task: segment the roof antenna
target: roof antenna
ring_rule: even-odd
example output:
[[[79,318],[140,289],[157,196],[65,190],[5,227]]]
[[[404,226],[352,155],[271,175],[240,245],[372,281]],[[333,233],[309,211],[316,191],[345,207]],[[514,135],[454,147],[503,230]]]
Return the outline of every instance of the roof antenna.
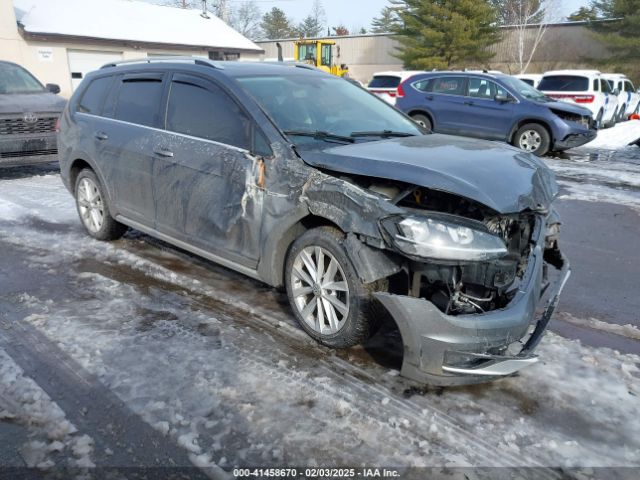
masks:
[[[210,18],[207,12],[207,0],[202,0],[202,10],[201,17],[208,19]]]

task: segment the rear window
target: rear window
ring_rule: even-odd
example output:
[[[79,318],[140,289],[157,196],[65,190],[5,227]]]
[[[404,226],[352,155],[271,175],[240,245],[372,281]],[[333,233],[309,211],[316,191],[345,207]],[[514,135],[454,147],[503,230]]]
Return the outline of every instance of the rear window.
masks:
[[[163,84],[161,79],[149,79],[137,78],[123,81],[119,91],[115,114],[116,119],[136,124],[147,126],[156,126],[158,108],[161,102],[162,88]]]
[[[79,112],[97,115],[101,115],[105,97],[112,80],[112,76],[99,78],[91,82],[83,95],[78,107]]]
[[[589,80],[587,77],[566,75],[554,75],[552,76],[545,76],[542,80],[538,87],[538,90],[545,91],[589,91]]]
[[[370,88],[397,88],[401,82],[401,78],[397,76],[374,76],[369,85],[367,86]]]

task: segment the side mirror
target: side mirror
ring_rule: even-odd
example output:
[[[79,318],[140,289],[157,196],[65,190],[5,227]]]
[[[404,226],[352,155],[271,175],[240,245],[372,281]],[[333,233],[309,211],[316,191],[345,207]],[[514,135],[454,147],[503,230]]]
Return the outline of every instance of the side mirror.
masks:
[[[494,98],[495,101],[501,103],[508,103],[513,102],[513,98],[511,96],[505,95],[496,95]]]
[[[620,92],[619,89],[615,88],[617,89],[614,89],[613,94],[617,96],[621,93]]]
[[[54,94],[58,94],[62,91],[61,90],[59,86],[60,85],[48,83],[45,87],[49,92]]]

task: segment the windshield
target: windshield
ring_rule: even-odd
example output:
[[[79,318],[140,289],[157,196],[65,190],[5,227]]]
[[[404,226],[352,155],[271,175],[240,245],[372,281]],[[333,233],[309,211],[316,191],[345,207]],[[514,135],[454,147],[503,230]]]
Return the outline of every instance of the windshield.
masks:
[[[358,140],[369,139],[377,140],[371,132],[381,132],[380,138],[384,138],[384,132],[392,132],[409,135],[419,135],[423,133],[415,123],[387,104],[358,86],[337,77],[304,74],[280,76],[276,75],[265,76],[239,77],[238,81],[247,92],[253,96],[283,132],[322,132],[350,138],[356,132],[369,132],[367,136],[357,136]],[[306,137],[289,135],[296,144],[323,141],[327,140],[326,136]]]
[[[514,91],[518,93],[523,97],[530,100],[539,101],[547,101],[548,99],[545,94],[534,88],[530,85],[521,80],[514,77],[501,77],[502,80],[510,90]]]
[[[43,85],[28,72],[22,68],[16,65],[4,63],[0,63],[0,94],[40,93],[44,91]]]

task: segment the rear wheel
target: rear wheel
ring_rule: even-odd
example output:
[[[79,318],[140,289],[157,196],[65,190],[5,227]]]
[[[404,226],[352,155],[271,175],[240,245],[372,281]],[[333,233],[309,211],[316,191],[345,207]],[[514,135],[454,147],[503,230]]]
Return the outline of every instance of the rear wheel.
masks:
[[[617,122],[619,123],[625,121],[625,114],[627,107],[626,105],[622,105],[618,113]]]
[[[333,227],[321,227],[308,231],[295,241],[288,252],[285,268],[285,284],[289,301],[295,316],[301,327],[312,337],[324,345],[335,348],[346,348],[363,342],[374,333],[377,325],[375,302],[371,297],[371,292],[379,288],[377,284],[365,284],[361,282],[348,256],[344,243],[344,235]]]
[[[530,123],[523,126],[515,133],[512,144],[521,149],[539,156],[545,155],[549,151],[551,142],[549,133],[546,128],[538,124]]]
[[[596,117],[596,125],[598,129],[603,128],[603,117],[604,113],[602,109],[601,109]]]
[[[127,227],[116,221],[111,217],[104,192],[103,188],[95,173],[90,169],[84,169],[79,174],[76,180],[75,191],[75,196],[77,208],[80,218],[85,229],[92,237],[101,240],[114,240],[119,238],[126,232]]]
[[[411,115],[411,117],[417,124],[430,131],[432,130],[432,123],[430,119],[425,115],[421,114],[415,114]]]

